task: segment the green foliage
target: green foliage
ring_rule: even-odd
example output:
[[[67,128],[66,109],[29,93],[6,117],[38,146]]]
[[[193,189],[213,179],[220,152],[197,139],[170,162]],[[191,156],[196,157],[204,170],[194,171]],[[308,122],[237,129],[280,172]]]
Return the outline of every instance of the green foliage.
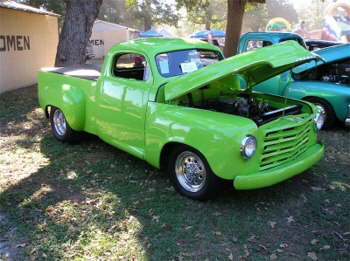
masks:
[[[243,25],[243,31],[253,31],[264,30],[269,20],[276,17],[283,17],[291,23],[298,23],[298,18],[297,13],[293,5],[290,1],[286,0],[267,0],[265,5],[257,4],[249,4],[246,6]]]
[[[243,25],[243,31],[255,31],[264,30],[265,27],[268,22],[269,18],[268,10],[267,9],[266,5],[259,5],[255,6],[250,6],[250,7],[245,10],[247,10],[244,16]]]
[[[125,2],[125,0],[104,0],[101,6],[98,18],[102,20],[108,21],[113,23],[124,24],[128,25],[128,26],[132,27],[133,24],[131,22],[132,19],[129,13],[125,11],[126,7]]]
[[[224,29],[224,22],[226,19],[226,0],[215,0],[209,1],[203,0],[198,2],[196,5],[188,7],[188,13],[187,17],[188,21],[194,24],[205,25],[205,28],[209,30],[213,27]]]
[[[54,12],[58,14],[63,15],[65,14],[65,6],[64,1],[50,0],[23,0],[25,1],[20,1],[25,3],[38,8],[42,7],[48,10]]]
[[[129,14],[139,26],[143,25],[145,31],[149,29],[155,24],[165,24],[177,26],[177,24],[179,19],[179,15],[172,5],[166,2],[158,0],[126,0],[126,10]]]
[[[270,17],[272,18],[276,17],[280,17],[284,18],[290,22],[291,24],[293,23],[297,23],[298,21],[298,16],[296,11],[291,1],[287,0],[268,0],[266,4],[269,16]]]
[[[307,30],[313,30],[320,29],[323,27],[324,19],[324,12],[323,14],[324,8],[326,8],[329,4],[333,3],[333,0],[328,0],[324,1],[320,0],[311,0],[305,7],[302,12],[299,13],[299,19],[305,21]]]

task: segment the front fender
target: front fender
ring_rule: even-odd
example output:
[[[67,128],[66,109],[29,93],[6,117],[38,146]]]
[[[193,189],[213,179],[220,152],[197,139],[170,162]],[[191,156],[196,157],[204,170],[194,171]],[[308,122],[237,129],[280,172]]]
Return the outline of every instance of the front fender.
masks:
[[[160,160],[162,148],[170,142],[175,142],[187,145],[194,148],[202,153],[207,160],[213,172],[218,176],[225,179],[231,179],[240,174],[251,171],[257,167],[258,161],[254,157],[248,161],[244,160],[240,153],[240,145],[243,138],[249,134],[258,137],[258,130],[256,124],[251,120],[241,117],[205,110],[179,106],[150,102],[148,107],[146,127],[145,148],[146,146],[145,156],[146,160],[152,165],[156,167],[160,167]]]
[[[286,96],[289,98],[302,99],[308,97],[318,97],[325,100],[332,105],[333,108],[337,117],[340,121],[344,121],[347,115],[348,104],[350,104],[350,86],[346,85],[332,83],[328,82],[314,81],[294,81],[289,84],[286,91]]]

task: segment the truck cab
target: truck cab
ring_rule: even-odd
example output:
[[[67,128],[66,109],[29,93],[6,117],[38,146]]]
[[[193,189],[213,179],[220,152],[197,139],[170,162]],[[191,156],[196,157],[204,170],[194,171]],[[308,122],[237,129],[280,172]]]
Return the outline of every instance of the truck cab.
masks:
[[[297,42],[303,47],[308,50],[306,43],[300,35],[294,33],[280,32],[250,32],[245,34],[240,38],[239,45],[237,50],[237,54],[256,49],[283,42],[290,40],[293,40]]]

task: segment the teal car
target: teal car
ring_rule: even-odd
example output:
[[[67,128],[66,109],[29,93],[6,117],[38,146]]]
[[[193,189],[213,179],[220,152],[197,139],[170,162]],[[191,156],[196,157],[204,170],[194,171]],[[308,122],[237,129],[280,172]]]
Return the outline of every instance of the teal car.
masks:
[[[289,98],[300,99],[314,103],[323,112],[325,119],[324,128],[328,128],[333,126],[338,120],[346,125],[345,126],[350,127],[350,44],[343,44],[321,49],[313,52],[318,55],[323,59],[316,62],[314,61],[285,72],[277,76],[255,86],[253,90],[266,93],[283,96]],[[299,35],[291,33],[258,32],[256,33],[248,33],[242,36],[238,49],[239,54],[240,53],[271,45],[288,40],[293,40],[297,42],[302,46],[306,48],[304,41]]]
[[[274,78],[264,82],[256,86],[255,90],[283,96],[290,98],[305,100],[316,104],[325,115],[325,121],[324,128],[332,127],[338,121],[343,122],[345,126],[350,127],[350,44],[344,44],[315,51],[316,54],[322,57],[323,61],[313,62],[308,63],[295,68],[289,72],[286,72]]]

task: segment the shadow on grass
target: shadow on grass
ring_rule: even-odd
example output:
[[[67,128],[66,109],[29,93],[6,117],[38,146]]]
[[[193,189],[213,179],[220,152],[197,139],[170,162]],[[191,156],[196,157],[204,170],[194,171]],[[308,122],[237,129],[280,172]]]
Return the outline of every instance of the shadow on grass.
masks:
[[[103,258],[112,258],[169,260],[175,258],[198,259],[213,258],[225,259],[231,254],[235,257],[248,258],[264,258],[274,253],[289,259],[304,259],[309,251],[319,251],[320,246],[312,246],[308,243],[315,237],[314,230],[322,235],[320,241],[340,251],[333,233],[347,230],[348,218],[341,210],[334,209],[332,213],[325,211],[323,207],[331,208],[324,200],[328,199],[330,206],[339,198],[339,192],[328,189],[329,179],[328,173],[337,173],[336,177],[347,183],[350,179],[344,176],[349,164],[323,161],[309,171],[288,181],[270,188],[252,191],[235,191],[229,186],[214,200],[203,202],[192,201],[176,194],[165,176],[142,161],[104,143],[95,137],[90,137],[75,145],[58,142],[51,136],[48,125],[42,114],[36,115],[37,104],[31,99],[27,99],[29,104],[13,112],[14,119],[10,119],[2,114],[0,120],[1,125],[14,120],[16,124],[7,127],[5,134],[15,134],[16,138],[7,140],[7,146],[12,146],[30,151],[37,149],[45,160],[32,174],[9,186],[0,195],[0,206],[11,218],[20,236],[27,246],[27,255],[40,259]],[[343,257],[342,252],[320,252],[323,258]],[[34,119],[38,122],[26,129],[26,124]],[[350,206],[345,200],[340,202],[345,207]]]

